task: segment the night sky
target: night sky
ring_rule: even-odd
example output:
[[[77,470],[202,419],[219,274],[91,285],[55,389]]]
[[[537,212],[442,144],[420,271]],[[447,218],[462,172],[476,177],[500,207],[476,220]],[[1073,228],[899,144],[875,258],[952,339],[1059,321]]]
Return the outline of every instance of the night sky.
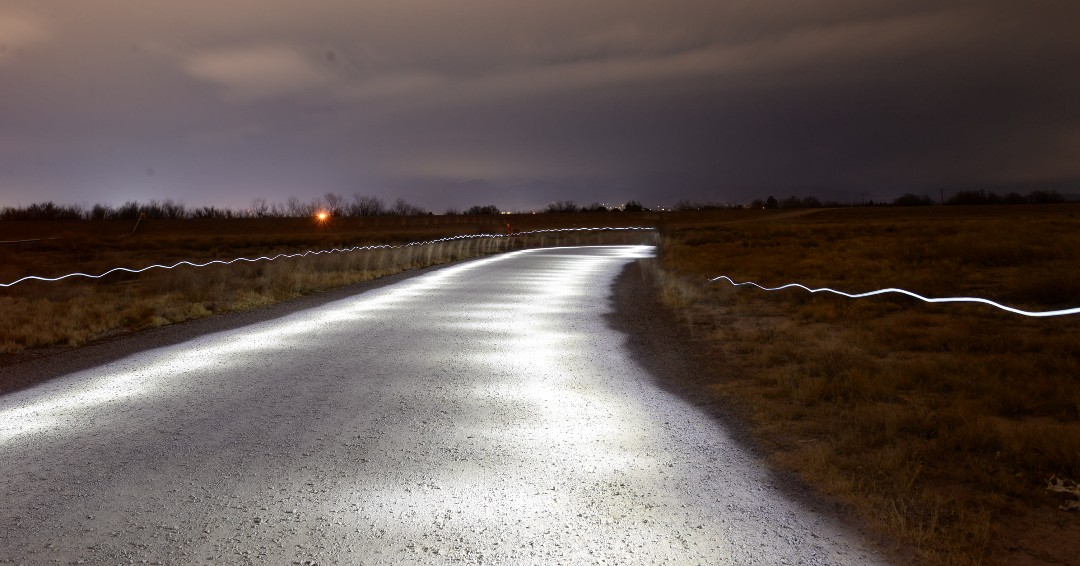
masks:
[[[845,201],[1011,184],[1080,180],[1080,3],[1075,0],[976,1],[862,0],[547,0],[329,0],[302,2],[278,0],[1,0],[0,5],[0,207],[46,201],[85,204],[172,199],[194,206],[247,207],[254,197],[280,203],[292,195],[308,200],[328,192],[404,199],[434,211],[488,203],[510,211],[541,207],[554,200],[669,205],[679,201],[746,202],[756,197],[810,195]]]

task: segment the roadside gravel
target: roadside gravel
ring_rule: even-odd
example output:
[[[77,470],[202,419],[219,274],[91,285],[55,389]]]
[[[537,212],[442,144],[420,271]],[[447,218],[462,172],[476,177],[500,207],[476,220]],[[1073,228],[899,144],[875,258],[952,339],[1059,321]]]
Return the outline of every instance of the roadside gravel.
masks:
[[[0,397],[0,562],[36,564],[62,563],[387,564],[413,563],[870,564],[884,562],[851,530],[810,504],[770,471],[738,432],[656,384],[656,356],[618,328],[649,327],[642,311],[624,303],[614,315],[611,287],[628,263],[652,253],[649,247],[610,246],[532,250],[457,264],[258,321],[193,335],[156,334],[157,347],[135,351],[122,339],[95,353],[103,362]],[[6,368],[0,372],[33,372],[29,365],[79,366],[60,355]]]

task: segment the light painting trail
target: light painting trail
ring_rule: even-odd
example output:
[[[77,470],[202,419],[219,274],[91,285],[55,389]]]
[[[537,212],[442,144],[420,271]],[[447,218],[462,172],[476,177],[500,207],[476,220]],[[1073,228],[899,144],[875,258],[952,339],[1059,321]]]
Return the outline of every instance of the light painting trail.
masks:
[[[565,228],[536,230],[505,234],[486,233],[454,236],[424,241],[419,241],[396,245],[372,245],[278,254],[273,256],[261,256],[253,258],[241,257],[228,260],[212,260],[201,263],[182,261],[169,265],[156,264],[137,269],[117,267],[96,275],[78,272],[55,277],[27,276],[8,283],[0,283],[0,288],[6,288],[31,280],[51,282],[77,277],[100,279],[118,271],[136,274],[155,269],[172,269],[183,266],[204,267],[215,265],[228,265],[238,262],[254,263],[258,262],[339,253],[348,253],[381,249],[401,249],[469,239],[496,239],[535,234],[595,231],[657,231],[651,227],[594,227],[590,228]],[[1028,311],[1008,306],[981,297],[963,297],[929,298],[901,288],[888,288],[853,294],[829,288],[811,288],[798,283],[791,283],[776,287],[767,287],[751,281],[737,282],[725,275],[710,278],[708,282],[726,281],[735,287],[752,286],[765,291],[778,291],[791,288],[798,288],[813,293],[830,293],[854,299],[886,294],[902,294],[929,303],[979,303],[989,305],[1010,313],[1030,317],[1050,317],[1080,314],[1080,307],[1046,311]]]
[[[728,276],[719,276],[708,280],[712,282],[724,280],[737,287],[742,286],[753,286],[765,291],[777,291],[790,288],[799,288],[812,293],[827,292],[854,299],[892,293],[906,295],[928,303],[977,303],[986,304],[1011,313],[1031,317],[1049,317],[1080,314],[1080,307],[1049,311],[1027,311],[1003,305],[987,299],[974,297],[929,298],[900,288],[887,288],[863,293],[853,294],[828,288],[817,288],[813,289],[797,283],[792,283],[776,287],[766,287],[754,282],[736,282]]]
[[[261,256],[254,258],[241,257],[228,260],[212,260],[201,263],[182,261],[169,265],[156,264],[137,269],[117,267],[96,275],[83,273],[71,273],[56,277],[26,276],[8,283],[0,283],[0,288],[7,288],[26,281],[54,282],[75,277],[81,277],[93,279],[100,279],[116,272],[124,272],[136,274],[155,269],[172,269],[183,266],[198,267],[205,267],[213,265],[228,265],[238,262],[254,263],[264,261],[274,261],[279,259],[304,257],[338,253],[347,253],[380,249],[400,249],[461,240],[492,238],[510,238],[516,236],[560,232],[607,231],[656,231],[653,227],[599,227],[597,228],[570,228],[548,229],[520,232],[508,235],[489,233],[462,235],[395,245],[372,245],[320,250],[311,250],[295,253],[284,253],[271,256]]]

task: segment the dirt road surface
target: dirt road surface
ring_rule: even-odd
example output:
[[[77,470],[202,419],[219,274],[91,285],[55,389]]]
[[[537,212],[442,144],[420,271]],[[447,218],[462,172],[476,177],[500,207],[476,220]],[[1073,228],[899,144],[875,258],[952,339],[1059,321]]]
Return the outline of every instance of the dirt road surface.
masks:
[[[461,263],[303,310],[124,356],[0,397],[0,562],[35,564],[398,564],[402,563],[527,564],[871,564],[883,561],[850,529],[795,497],[719,422],[661,387],[630,351],[628,338],[610,325],[612,283],[628,263],[653,253],[650,247],[615,246],[532,250]]]

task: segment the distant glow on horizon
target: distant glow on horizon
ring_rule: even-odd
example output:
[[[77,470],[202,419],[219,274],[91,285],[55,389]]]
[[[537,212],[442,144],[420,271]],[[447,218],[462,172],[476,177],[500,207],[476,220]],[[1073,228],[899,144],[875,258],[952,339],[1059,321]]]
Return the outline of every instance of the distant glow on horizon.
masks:
[[[852,294],[828,288],[819,288],[813,289],[797,283],[793,283],[771,288],[750,281],[738,283],[727,276],[719,276],[709,280],[709,282],[724,280],[737,287],[742,286],[753,286],[765,291],[777,291],[789,288],[799,288],[812,293],[827,292],[853,299],[892,293],[906,295],[928,303],[962,303],[966,302],[986,304],[1011,313],[1029,317],[1047,317],[1080,314],[1080,307],[1050,311],[1027,311],[1003,305],[987,299],[974,297],[928,298],[904,289],[894,288],[881,289],[864,293]]]

